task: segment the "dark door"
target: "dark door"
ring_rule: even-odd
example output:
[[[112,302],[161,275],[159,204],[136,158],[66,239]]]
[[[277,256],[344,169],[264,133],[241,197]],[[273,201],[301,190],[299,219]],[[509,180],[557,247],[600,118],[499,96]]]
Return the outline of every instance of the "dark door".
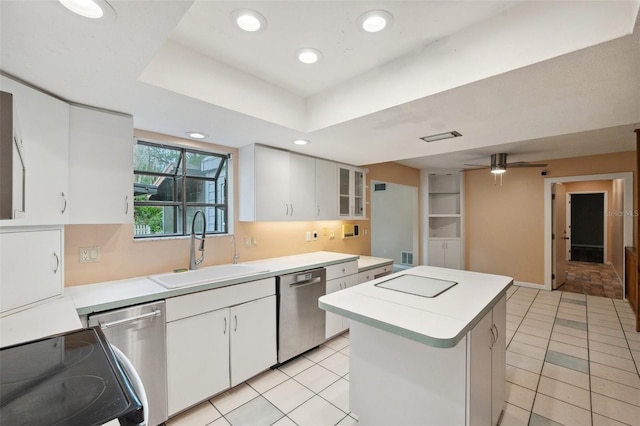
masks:
[[[604,259],[604,193],[588,193],[586,194],[571,194],[570,206],[571,210],[571,261],[577,261],[603,263]]]

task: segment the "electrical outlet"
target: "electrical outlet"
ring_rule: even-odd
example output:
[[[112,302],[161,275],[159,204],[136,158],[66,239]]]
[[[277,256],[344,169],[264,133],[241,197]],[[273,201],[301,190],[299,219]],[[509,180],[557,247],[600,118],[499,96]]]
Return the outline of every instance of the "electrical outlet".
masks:
[[[311,241],[311,232],[309,231],[307,231],[305,236],[305,240],[308,242]]]
[[[247,248],[251,247],[251,237],[245,236],[244,239],[244,247]]]
[[[312,235],[312,239],[315,241],[319,240],[318,239],[318,233],[317,231],[313,231]]]
[[[251,236],[251,244],[253,247],[257,246],[257,238],[255,236]]]
[[[79,263],[94,263],[100,261],[100,247],[80,247],[79,250]]]

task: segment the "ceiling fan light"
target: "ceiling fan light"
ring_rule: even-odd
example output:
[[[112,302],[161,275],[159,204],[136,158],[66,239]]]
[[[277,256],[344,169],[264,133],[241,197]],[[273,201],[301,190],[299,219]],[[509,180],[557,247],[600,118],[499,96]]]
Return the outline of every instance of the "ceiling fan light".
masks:
[[[497,154],[491,154],[491,173],[496,174],[501,174],[506,172],[507,162],[507,154],[503,153]]]
[[[497,165],[495,166],[492,165],[491,168],[491,173],[496,174],[501,174],[506,172],[506,168],[502,166]]]

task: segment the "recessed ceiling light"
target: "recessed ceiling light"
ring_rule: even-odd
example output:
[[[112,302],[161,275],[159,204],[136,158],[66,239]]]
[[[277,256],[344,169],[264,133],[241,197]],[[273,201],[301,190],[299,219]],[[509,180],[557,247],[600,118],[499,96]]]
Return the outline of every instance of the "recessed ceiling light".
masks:
[[[201,132],[197,132],[193,131],[194,132],[189,132],[185,133],[191,138],[198,139],[203,139],[207,137],[208,135]]]
[[[116,16],[115,12],[109,3],[105,0],[59,0],[59,2],[69,10],[81,16],[91,19],[106,21],[110,21],[115,20]]]
[[[373,33],[381,31],[391,25],[393,19],[392,15],[388,12],[383,10],[374,10],[365,13],[359,17],[357,21],[360,28],[367,32]]]
[[[317,62],[321,58],[322,54],[319,50],[312,48],[305,48],[297,50],[296,54],[299,61],[306,64],[312,64]]]
[[[258,12],[254,10],[248,9],[238,9],[231,12],[231,17],[234,23],[241,29],[248,32],[256,32],[265,29],[267,24],[266,18]]]
[[[462,134],[457,131],[449,131],[451,132],[442,133],[423,137],[419,138],[427,142],[432,142],[440,140],[458,137],[462,136]]]
[[[310,142],[307,140],[301,139],[297,139],[293,141],[294,144],[299,145],[306,145]]]

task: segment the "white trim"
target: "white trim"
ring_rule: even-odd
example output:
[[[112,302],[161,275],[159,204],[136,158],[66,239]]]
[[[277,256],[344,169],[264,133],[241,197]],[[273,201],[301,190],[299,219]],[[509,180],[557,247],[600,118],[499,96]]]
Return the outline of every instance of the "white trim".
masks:
[[[551,222],[551,188],[553,183],[558,183],[601,180],[607,180],[624,179],[624,193],[623,208],[625,212],[633,212],[633,172],[621,172],[615,173],[549,178],[545,178],[544,185],[544,289],[551,290],[551,275],[552,271],[551,256],[551,246],[552,242],[551,235],[552,231]],[[633,244],[633,216],[630,214],[624,216],[623,227],[623,248]]]
[[[544,284],[528,283],[530,282],[516,281],[514,280],[513,284],[517,286],[523,287],[532,288],[540,290],[548,290]]]

